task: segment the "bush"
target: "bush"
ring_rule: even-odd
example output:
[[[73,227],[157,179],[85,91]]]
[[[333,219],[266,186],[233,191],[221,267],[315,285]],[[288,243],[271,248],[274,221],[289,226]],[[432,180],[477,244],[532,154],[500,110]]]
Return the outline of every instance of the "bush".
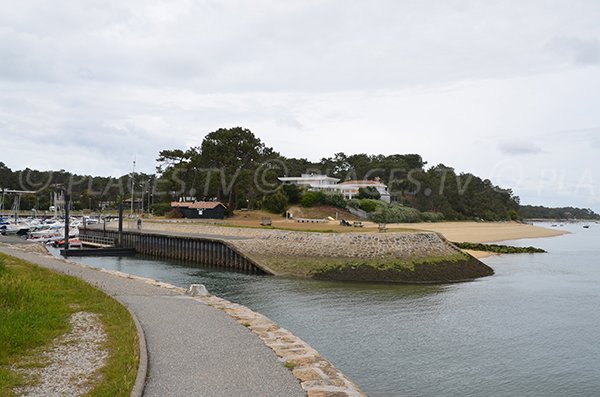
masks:
[[[521,218],[518,212],[514,210],[509,210],[507,214],[507,218],[510,220],[517,221]]]
[[[350,207],[358,209],[362,208],[360,206],[360,200],[359,200],[355,198],[347,201],[347,206]]]
[[[275,192],[275,193],[268,195],[263,198],[262,205],[263,209],[272,213],[282,214],[287,210],[288,206],[288,196],[280,189]]]
[[[157,216],[162,216],[164,215],[171,210],[171,206],[170,203],[156,203],[150,206],[151,213]]]
[[[393,205],[389,205],[383,206],[375,212],[371,214],[371,218],[374,222],[383,223],[413,223],[421,221],[421,215],[419,211],[413,208],[395,204]]]
[[[179,208],[174,208],[165,214],[166,218],[172,219],[176,219],[183,218],[183,215]]]
[[[292,184],[284,184],[283,186],[282,184],[282,189],[285,194],[287,197],[289,203],[292,204],[298,204],[300,201],[302,194],[303,189],[299,186]]]
[[[343,209],[347,207],[347,203],[344,197],[341,193],[324,193],[322,199],[322,203],[328,205]]]
[[[381,198],[381,194],[379,192],[375,187],[368,187],[364,188],[359,188],[359,192],[357,196],[355,196],[359,199],[369,199],[378,200]]]
[[[436,212],[424,212],[422,213],[421,214],[421,220],[427,222],[438,222],[444,220],[444,216],[442,213]]]
[[[378,207],[380,207],[376,201],[377,200],[367,199],[361,199],[359,203],[359,208],[366,212],[370,213],[376,211]]]
[[[323,193],[319,191],[309,191],[305,192],[300,200],[300,204],[304,207],[312,207],[322,202],[323,200]]]

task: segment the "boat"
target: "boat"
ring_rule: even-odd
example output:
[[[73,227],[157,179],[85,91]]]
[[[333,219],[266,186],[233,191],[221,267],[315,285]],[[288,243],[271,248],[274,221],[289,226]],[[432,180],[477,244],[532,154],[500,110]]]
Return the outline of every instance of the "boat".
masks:
[[[69,248],[82,248],[82,243],[80,239],[78,238],[70,238],[69,241]],[[65,240],[63,238],[62,240],[56,241],[53,244],[54,247],[64,247]]]

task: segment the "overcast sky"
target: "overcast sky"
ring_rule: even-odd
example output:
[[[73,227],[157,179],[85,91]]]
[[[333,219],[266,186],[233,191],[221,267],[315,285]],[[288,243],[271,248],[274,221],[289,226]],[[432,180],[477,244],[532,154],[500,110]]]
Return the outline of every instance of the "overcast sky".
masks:
[[[325,1],[199,1],[109,1],[18,1],[0,0],[0,160],[12,168],[63,169],[80,173],[119,175],[129,172],[135,155],[141,171],[152,172],[160,149],[198,146],[206,134],[220,127],[244,126],[284,155],[316,160],[336,153],[420,153],[430,165],[442,163],[489,179],[516,192],[525,204],[572,205],[600,209],[600,0],[481,1],[455,0]]]

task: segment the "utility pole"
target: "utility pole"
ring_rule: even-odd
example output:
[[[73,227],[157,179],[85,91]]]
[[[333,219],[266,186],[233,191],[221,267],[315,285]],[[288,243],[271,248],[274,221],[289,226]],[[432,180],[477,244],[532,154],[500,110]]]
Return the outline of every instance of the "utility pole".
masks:
[[[148,202],[147,209],[150,214],[151,203],[150,202],[153,189],[153,185],[152,183],[153,181],[152,176],[149,181],[148,190]]]
[[[135,171],[136,159],[134,158],[133,162],[133,166],[131,180],[131,214],[135,213],[134,212],[134,187]]]
[[[141,212],[143,215],[144,211],[144,196],[146,187],[145,186],[145,181],[142,180],[141,187]]]

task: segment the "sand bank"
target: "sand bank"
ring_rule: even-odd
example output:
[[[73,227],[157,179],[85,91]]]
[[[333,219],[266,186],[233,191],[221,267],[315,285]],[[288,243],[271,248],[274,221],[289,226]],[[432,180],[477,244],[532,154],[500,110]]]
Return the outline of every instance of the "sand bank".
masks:
[[[486,243],[529,238],[535,238],[559,236],[569,232],[559,229],[553,229],[512,222],[440,222],[438,223],[422,223],[400,224],[388,225],[391,227],[403,227],[421,230],[433,231],[443,234],[449,241],[461,242]]]

